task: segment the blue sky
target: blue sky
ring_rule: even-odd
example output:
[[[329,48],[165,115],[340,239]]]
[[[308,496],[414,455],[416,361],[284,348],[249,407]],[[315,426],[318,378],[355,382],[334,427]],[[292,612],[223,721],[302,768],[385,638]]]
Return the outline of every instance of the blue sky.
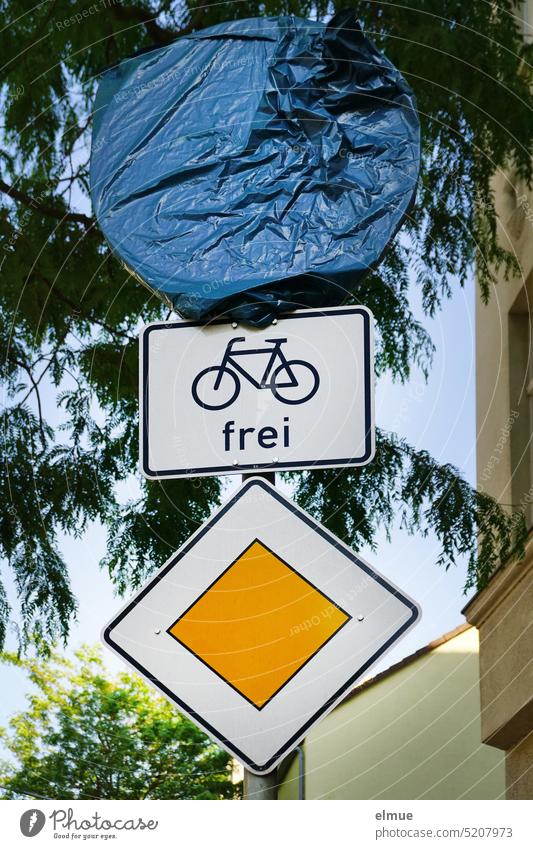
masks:
[[[378,382],[376,397],[376,421],[380,427],[397,432],[417,447],[427,449],[439,461],[453,463],[470,482],[475,481],[475,374],[474,351],[474,284],[472,280],[464,290],[456,288],[454,296],[433,320],[423,319],[437,347],[429,382],[415,372],[407,385],[393,384],[387,376]],[[374,566],[417,600],[422,609],[422,618],[415,628],[372,671],[383,669],[464,621],[460,611],[468,599],[463,593],[466,570],[464,564],[447,572],[435,565],[439,550],[435,537],[410,536],[400,528],[395,528],[390,543],[381,535],[376,553],[362,549],[360,553]],[[79,602],[79,614],[66,650],[70,654],[81,642],[98,642],[101,629],[123,602],[115,596],[108,575],[101,571],[98,564],[105,552],[106,540],[104,529],[93,524],[81,540],[62,537],[61,548],[69,566],[74,590]],[[0,670],[3,697],[0,709],[0,724],[4,725],[10,714],[24,706],[24,695],[28,688],[25,676],[19,670],[3,666]],[[109,668],[115,671],[124,667],[106,649],[105,656]],[[414,303],[415,312],[422,318],[418,304]],[[231,484],[239,483],[235,476]]]

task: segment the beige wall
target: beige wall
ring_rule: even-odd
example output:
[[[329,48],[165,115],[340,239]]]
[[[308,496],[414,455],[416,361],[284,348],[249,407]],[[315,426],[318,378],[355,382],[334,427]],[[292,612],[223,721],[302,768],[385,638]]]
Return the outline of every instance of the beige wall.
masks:
[[[494,193],[499,222],[499,238],[502,245],[513,253],[519,267],[512,280],[505,281],[503,273],[491,292],[488,304],[483,304],[478,291],[476,308],[477,471],[478,487],[492,495],[507,508],[522,509],[529,527],[533,526],[533,243],[533,193],[511,171],[494,176]],[[480,650],[482,722],[481,735],[486,742],[507,752],[506,763],[507,798],[532,799],[533,793],[533,537],[530,533],[526,556],[522,562],[508,564],[496,572],[488,586],[471,601],[465,610],[468,620],[479,628],[481,642]],[[524,3],[524,19],[530,26],[533,22],[533,1]],[[533,29],[525,24],[524,31],[527,41],[533,41]]]
[[[478,290],[476,309],[476,341],[477,461],[478,486],[507,507],[523,507],[529,524],[533,523],[533,453],[531,449],[531,437],[533,422],[533,374],[531,336],[533,304],[533,195],[512,175],[500,173],[494,178],[494,185],[501,243],[516,256],[520,270],[512,280],[505,280],[502,272],[497,285],[493,286],[488,304],[483,304]]]
[[[503,753],[480,743],[478,647],[477,631],[472,628],[371,685],[333,711],[306,739],[304,747],[306,759],[306,798],[347,799],[488,799],[504,797],[505,783]],[[279,799],[297,798],[297,765],[294,760],[280,790]]]
[[[499,274],[498,284],[492,288],[488,305],[483,304],[478,290],[477,295],[476,324],[477,368],[478,486],[507,506],[530,506],[524,497],[533,493],[533,456],[527,445],[533,429],[533,402],[527,388],[533,377],[531,362],[531,321],[533,290],[533,195],[513,171],[495,174],[493,182],[494,194],[499,223],[499,239],[502,246],[511,251],[518,261],[519,271],[512,280],[505,280],[503,273]],[[533,0],[524,0],[521,13],[525,40],[533,42]],[[528,509],[528,520],[533,523],[533,511]]]
[[[505,750],[509,749],[526,736],[533,725],[533,535],[528,541],[524,559],[508,565],[497,572],[487,587],[469,603],[466,610],[468,618],[478,628],[480,643],[481,733],[484,741]]]
[[[497,571],[486,588],[475,596],[465,609],[466,616],[479,630],[480,650],[481,740],[506,752],[507,799],[533,799],[533,542],[533,532],[527,543],[525,556],[522,560],[510,563]]]
[[[511,799],[525,799],[529,800],[533,799],[533,732],[530,732],[518,745],[514,747],[507,753],[506,762],[506,775],[507,789],[506,798]]]

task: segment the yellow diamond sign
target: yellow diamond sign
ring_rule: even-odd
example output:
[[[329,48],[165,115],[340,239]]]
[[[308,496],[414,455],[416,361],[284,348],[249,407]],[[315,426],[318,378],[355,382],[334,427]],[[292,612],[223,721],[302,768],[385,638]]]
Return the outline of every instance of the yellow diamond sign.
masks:
[[[348,614],[260,541],[255,539],[239,556],[168,629],[168,633],[257,708],[262,709],[287,683],[351,618]]]

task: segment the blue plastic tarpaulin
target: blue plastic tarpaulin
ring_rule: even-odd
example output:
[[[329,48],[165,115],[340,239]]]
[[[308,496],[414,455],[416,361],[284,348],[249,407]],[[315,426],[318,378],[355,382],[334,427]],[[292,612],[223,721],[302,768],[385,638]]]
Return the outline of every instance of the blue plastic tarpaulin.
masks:
[[[326,24],[288,16],[232,21],[181,37],[172,43],[124,60],[104,73],[96,98],[91,161],[91,194],[97,219],[112,249],[135,276],[167,300],[183,317],[202,320],[223,312],[252,324],[264,324],[281,312],[303,306],[330,306],[344,302],[370,267],[375,267],[407,214],[416,189],[420,155],[420,128],[413,94],[396,67],[369,40],[351,13],[342,13]]]

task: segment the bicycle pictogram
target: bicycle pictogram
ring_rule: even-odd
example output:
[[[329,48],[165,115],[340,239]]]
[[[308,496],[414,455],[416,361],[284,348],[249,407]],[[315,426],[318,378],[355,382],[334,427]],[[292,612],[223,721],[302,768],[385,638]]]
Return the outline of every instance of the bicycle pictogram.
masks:
[[[233,337],[227,344],[221,363],[204,369],[195,377],[191,387],[194,400],[200,407],[210,410],[220,410],[230,406],[239,396],[241,389],[241,376],[247,380],[258,390],[269,389],[277,400],[285,404],[301,404],[311,399],[317,392],[320,381],[317,369],[310,363],[304,360],[286,358],[282,346],[287,342],[287,338],[264,339],[271,347],[235,350],[237,343],[246,342],[246,337]],[[266,367],[259,381],[241,365],[238,358],[255,356],[269,354]]]

